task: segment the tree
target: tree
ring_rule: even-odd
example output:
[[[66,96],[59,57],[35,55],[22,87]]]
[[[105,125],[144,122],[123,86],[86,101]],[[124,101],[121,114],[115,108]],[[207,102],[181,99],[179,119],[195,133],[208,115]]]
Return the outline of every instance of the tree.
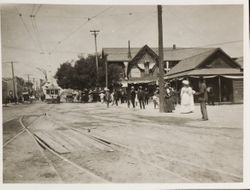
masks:
[[[67,62],[62,64],[61,64],[57,71],[55,76],[57,80],[58,85],[63,88],[71,88],[74,81],[73,79],[74,69],[71,64],[72,63]]]
[[[57,79],[58,85],[62,87],[63,88],[67,88],[83,90],[85,88],[89,88],[96,87],[97,85],[97,79],[96,74],[97,76],[96,70],[95,55],[89,55],[85,58],[81,57],[76,61],[74,66],[73,66],[69,63],[65,63],[61,65],[60,66],[57,71],[55,78]],[[109,65],[108,69],[109,83],[111,85],[118,82],[120,79],[120,73],[124,72],[123,71],[122,68],[116,65]],[[104,59],[101,58],[101,56],[98,56],[99,70],[99,86],[101,87],[105,87],[105,66]]]

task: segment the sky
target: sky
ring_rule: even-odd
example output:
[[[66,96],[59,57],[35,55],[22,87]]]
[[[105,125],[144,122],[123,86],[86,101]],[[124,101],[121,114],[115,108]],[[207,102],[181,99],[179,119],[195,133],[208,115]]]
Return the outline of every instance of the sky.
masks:
[[[12,5],[1,5],[2,65],[2,77],[11,77],[11,68],[10,61],[15,61],[14,66],[15,75],[22,77],[27,79],[27,73],[32,78],[43,78],[43,74],[36,68],[41,68],[47,70],[48,74],[52,76],[56,73],[57,68],[64,62],[77,60],[79,54],[84,56],[94,53],[95,49],[94,42],[94,36],[90,34],[90,30],[100,30],[97,39],[98,52],[105,47],[127,47],[129,39],[132,47],[141,47],[146,44],[152,47],[158,47],[157,7],[150,5],[145,6],[139,5],[128,6],[122,5],[118,6],[98,5],[92,6],[88,5],[62,5],[34,4],[24,5],[12,4]],[[163,8],[163,31],[164,47],[171,47],[174,43],[177,47],[220,47],[232,57],[238,57],[243,55],[243,6],[239,5],[165,5]],[[36,15],[33,18],[29,15]]]

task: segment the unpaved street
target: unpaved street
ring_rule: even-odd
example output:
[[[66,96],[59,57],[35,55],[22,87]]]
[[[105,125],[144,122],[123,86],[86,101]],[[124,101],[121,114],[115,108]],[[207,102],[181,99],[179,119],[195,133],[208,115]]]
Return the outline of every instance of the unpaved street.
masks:
[[[4,144],[3,155],[4,159],[3,166],[4,183],[12,182],[77,183],[130,182],[159,182],[163,183],[182,182],[242,182],[243,142],[243,105],[224,105],[208,107],[209,121],[202,121],[198,104],[194,113],[190,114],[180,114],[177,107],[175,113],[160,113],[150,105],[144,110],[126,108],[125,104],[118,106],[112,106],[108,109],[105,105],[100,103],[80,104],[75,103],[53,104],[36,103],[31,105],[19,105],[3,108],[3,116],[4,126],[3,130]],[[10,142],[20,131],[22,133]],[[28,127],[25,131],[23,126]]]

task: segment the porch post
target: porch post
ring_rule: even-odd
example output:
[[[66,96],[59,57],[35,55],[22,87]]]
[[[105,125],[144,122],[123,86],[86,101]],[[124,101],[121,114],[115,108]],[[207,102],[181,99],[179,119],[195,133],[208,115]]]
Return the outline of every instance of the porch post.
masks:
[[[128,64],[130,64],[126,61],[122,63],[124,64],[124,65],[125,79],[126,80],[128,80]]]
[[[218,76],[218,80],[219,90],[219,105],[221,102],[221,80],[220,76]]]

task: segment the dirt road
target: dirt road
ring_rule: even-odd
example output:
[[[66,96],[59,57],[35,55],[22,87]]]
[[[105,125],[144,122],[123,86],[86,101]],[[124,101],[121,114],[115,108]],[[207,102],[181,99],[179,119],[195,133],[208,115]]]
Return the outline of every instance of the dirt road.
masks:
[[[209,115],[209,121],[201,121],[198,105],[194,113],[183,115],[178,112],[178,107],[174,114],[160,113],[150,105],[146,110],[129,109],[124,105],[107,109],[105,105],[100,103],[86,104],[78,104],[74,103],[50,105],[38,103],[33,105],[20,107],[19,110],[4,109],[4,121],[14,122],[13,115],[17,118],[22,115],[26,115],[23,119],[24,126],[29,126],[29,130],[53,150],[57,153],[55,154],[47,149],[38,150],[41,159],[47,160],[47,168],[35,160],[30,160],[33,165],[29,165],[30,169],[34,166],[34,172],[46,170],[50,173],[43,178],[25,176],[21,179],[16,177],[16,171],[20,170],[20,163],[23,171],[27,162],[23,162],[25,151],[16,153],[17,149],[30,149],[30,144],[37,151],[40,147],[35,140],[31,141],[26,131],[16,139],[4,147],[4,182],[38,181],[45,182],[88,183],[95,182],[99,183],[108,182],[135,182],[140,183],[149,182],[153,183],[158,182],[164,183],[181,182],[242,182],[243,138],[242,120],[243,114],[243,105],[225,105],[208,107]],[[11,136],[15,136],[18,132],[12,132],[9,124],[5,123],[4,131],[5,143]],[[27,147],[19,146],[23,144],[27,143]],[[17,158],[9,160],[13,155]],[[34,176],[43,176],[41,173]]]

